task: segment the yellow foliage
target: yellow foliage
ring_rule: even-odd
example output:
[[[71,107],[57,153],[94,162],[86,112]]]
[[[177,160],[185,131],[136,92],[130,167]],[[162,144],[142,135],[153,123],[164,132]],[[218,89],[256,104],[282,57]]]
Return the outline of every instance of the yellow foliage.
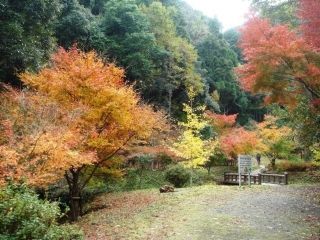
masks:
[[[190,168],[195,168],[205,163],[212,152],[214,148],[214,143],[207,141],[201,139],[200,131],[206,126],[207,122],[194,112],[194,111],[190,106],[185,104],[184,109],[187,115],[187,121],[178,124],[183,127],[184,130],[181,137],[180,137],[178,142],[174,144],[174,150],[177,154],[179,156],[187,160],[185,163],[186,166]],[[201,107],[196,110],[203,110],[205,108]]]

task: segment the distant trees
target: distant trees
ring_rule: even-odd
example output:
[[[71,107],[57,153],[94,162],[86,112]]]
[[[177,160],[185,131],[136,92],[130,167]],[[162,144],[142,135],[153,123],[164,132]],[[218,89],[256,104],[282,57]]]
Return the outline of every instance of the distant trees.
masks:
[[[147,7],[142,8],[148,19],[153,33],[160,51],[157,56],[157,65],[159,68],[159,73],[156,77],[156,81],[152,92],[159,97],[161,102],[165,101],[170,116],[171,115],[173,103],[180,106],[182,102],[173,101],[175,95],[177,95],[185,100],[187,96],[187,89],[192,87],[197,95],[203,92],[204,82],[196,68],[196,64],[198,60],[198,56],[196,51],[193,46],[184,39],[178,36],[176,32],[176,26],[172,19],[172,10],[171,10],[158,2],[154,2]],[[161,95],[165,95],[165,99],[161,99]]]
[[[244,125],[250,118],[259,119],[262,112],[258,106],[249,107],[255,105],[256,99],[243,92],[238,86],[232,68],[238,65],[239,48],[235,46],[236,39],[230,40],[234,45],[226,43],[227,35],[221,34],[219,22],[215,19],[211,19],[194,10],[182,1],[124,0],[119,1],[109,0],[57,0],[49,2],[42,0],[38,0],[31,3],[17,3],[13,1],[5,1],[1,16],[2,22],[0,29],[1,34],[0,81],[18,85],[22,85],[17,75],[25,70],[36,72],[48,62],[50,55],[59,45],[67,49],[76,44],[78,48],[84,51],[94,50],[107,61],[113,61],[126,70],[126,81],[132,84],[145,100],[167,110],[169,114],[176,118],[182,119],[183,113],[183,103],[188,102],[187,89],[191,84],[197,92],[196,104],[208,106],[211,110],[231,114],[240,112],[239,122]],[[218,94],[220,98],[212,98],[213,91]]]
[[[37,70],[48,60],[52,50],[55,46],[54,31],[54,22],[57,18],[59,11],[59,0],[48,1],[44,0],[9,1],[1,0],[0,5],[0,81],[16,85],[21,84],[17,77],[18,74],[26,70]]]
[[[155,66],[154,61],[154,56],[156,49],[156,45],[154,36],[151,32],[147,18],[140,10],[137,4],[134,0],[123,0],[121,1],[111,0],[106,3],[105,8],[106,10],[101,17],[101,30],[105,37],[105,49],[101,49],[109,59],[115,60],[119,65],[126,69],[126,77],[131,83],[136,82],[136,86],[142,94],[147,93],[149,89],[153,86]]]
[[[66,49],[72,47],[75,43],[80,48],[84,50],[91,50],[96,47],[94,41],[95,34],[99,34],[95,32],[100,30],[94,28],[97,28],[98,23],[97,19],[91,14],[90,9],[86,8],[79,4],[78,0],[63,0],[62,3],[61,12],[58,20],[55,25],[55,35],[57,38],[57,45],[66,48]]]

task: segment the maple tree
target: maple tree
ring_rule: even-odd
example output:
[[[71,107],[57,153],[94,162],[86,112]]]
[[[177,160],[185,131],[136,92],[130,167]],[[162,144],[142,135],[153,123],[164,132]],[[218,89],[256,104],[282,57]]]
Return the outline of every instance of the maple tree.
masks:
[[[144,105],[131,86],[124,84],[124,71],[113,64],[105,63],[93,52],[83,53],[74,47],[68,51],[61,48],[52,58],[52,64],[36,74],[27,72],[20,75],[21,80],[28,86],[33,88],[36,92],[44,98],[46,103],[51,103],[57,106],[59,112],[57,120],[53,114],[51,118],[61,122],[53,122],[40,131],[40,135],[26,134],[26,140],[21,142],[22,148],[26,146],[31,137],[32,154],[40,157],[32,159],[41,162],[41,168],[36,167],[30,160],[28,165],[35,178],[28,176],[32,184],[43,185],[42,179],[54,181],[57,177],[47,177],[53,175],[59,177],[65,177],[68,183],[70,192],[72,219],[76,220],[81,213],[81,193],[99,167],[110,161],[123,147],[136,139],[147,139],[158,126],[162,126],[163,115],[153,111],[151,106]],[[0,153],[12,156],[7,159],[18,159],[7,143]],[[37,104],[42,102],[38,99],[34,109],[41,109]],[[33,115],[29,121],[35,125]],[[14,119],[25,119],[25,116],[19,116]],[[25,158],[25,154],[21,151],[21,158]],[[50,119],[50,112],[48,112],[48,119]],[[86,169],[89,173],[83,174]],[[41,175],[39,169],[44,173]],[[44,118],[40,115],[40,119]],[[43,178],[39,179],[43,174]],[[17,165],[20,165],[18,160]]]
[[[242,127],[237,127],[236,122],[237,114],[231,115],[218,114],[208,111],[206,113],[206,117],[211,125],[213,125],[217,134],[218,134],[217,138],[218,142],[217,149],[223,153],[228,157],[232,159],[236,159],[239,154],[246,154],[251,153],[255,151],[259,151],[262,147],[261,142],[257,134],[253,131],[246,130]]]
[[[77,166],[86,162],[95,161],[96,155],[93,151],[78,148],[84,138],[76,132],[72,132],[69,127],[71,123],[69,116],[64,117],[63,122],[60,118],[64,116],[57,105],[49,102],[42,95],[32,92],[19,92],[9,88],[0,94],[1,101],[0,106],[1,111],[0,118],[0,128],[3,130],[0,138],[0,165],[1,183],[5,183],[6,179],[11,179],[17,181],[25,179],[30,185],[34,185],[41,186],[56,181],[63,176],[65,169],[72,166]]]
[[[205,115],[209,122],[214,126],[216,131],[221,134],[221,133],[230,128],[234,126],[235,126],[238,114],[228,115],[222,114],[218,114],[210,111],[206,111]]]
[[[314,52],[312,47],[305,41],[305,39],[291,30],[285,25],[280,25],[272,26],[269,20],[259,18],[254,16],[242,27],[240,46],[242,48],[246,63],[238,68],[237,72],[240,78],[240,82],[244,89],[256,93],[263,93],[267,95],[267,101],[272,102],[276,102],[290,106],[294,106],[297,101],[297,96],[301,95],[305,95],[312,101],[317,101],[320,97],[320,69],[319,62],[320,56]]]
[[[227,133],[223,134],[220,138],[220,143],[222,151],[229,157],[233,159],[236,159],[239,154],[248,154],[257,151],[261,148],[261,144],[260,140],[257,135],[254,131],[248,131],[241,127],[237,128],[234,128],[230,129]]]
[[[299,5],[298,16],[301,22],[301,24],[300,29],[303,34],[304,37],[308,43],[318,51],[320,51],[320,33],[319,29],[320,23],[320,2],[317,0],[300,0]]]
[[[263,146],[263,150],[264,154],[270,158],[272,168],[276,167],[275,166],[276,159],[288,157],[294,146],[294,142],[290,137],[293,131],[289,127],[285,126],[278,126],[276,122],[277,122],[277,118],[273,116],[269,115],[265,117],[265,121],[257,124],[257,133],[262,142]]]

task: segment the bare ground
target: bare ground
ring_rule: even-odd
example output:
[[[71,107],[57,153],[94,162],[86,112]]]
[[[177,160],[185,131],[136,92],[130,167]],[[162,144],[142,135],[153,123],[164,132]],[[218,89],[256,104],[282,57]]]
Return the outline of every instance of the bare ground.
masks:
[[[219,186],[209,185],[207,186],[179,189],[175,193],[161,194],[154,190],[125,193],[109,194],[101,196],[96,200],[94,204],[102,204],[107,208],[87,215],[78,223],[84,230],[87,239],[107,239],[151,239],[160,240],[165,239],[184,240],[188,239],[241,240],[298,240],[303,239],[320,240],[320,207],[319,202],[320,186],[298,186],[294,185],[284,186],[258,186],[241,189],[235,186]]]

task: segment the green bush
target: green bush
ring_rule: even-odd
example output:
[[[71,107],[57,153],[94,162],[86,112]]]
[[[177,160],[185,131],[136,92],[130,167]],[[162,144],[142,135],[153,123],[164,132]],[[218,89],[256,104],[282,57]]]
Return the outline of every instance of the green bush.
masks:
[[[80,230],[70,225],[58,225],[57,220],[65,214],[61,213],[57,202],[51,203],[45,200],[40,200],[36,194],[28,189],[24,186],[18,186],[10,185],[5,188],[0,189],[0,240],[72,240],[83,239],[83,236]]]
[[[189,182],[190,178],[190,172],[181,165],[180,164],[176,164],[176,165],[171,166],[166,170],[165,175],[166,180],[168,181],[176,187],[182,187],[186,185]]]

